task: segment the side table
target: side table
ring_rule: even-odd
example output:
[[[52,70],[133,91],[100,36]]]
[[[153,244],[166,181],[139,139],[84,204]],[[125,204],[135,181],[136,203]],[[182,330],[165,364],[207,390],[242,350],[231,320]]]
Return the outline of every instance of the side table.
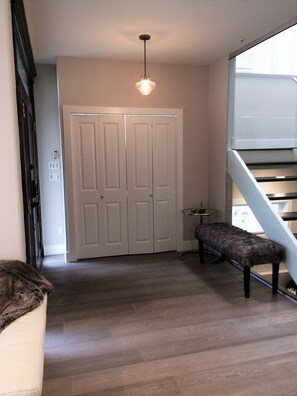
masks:
[[[203,224],[203,220],[204,218],[212,216],[216,214],[216,210],[211,209],[199,208],[201,209],[195,208],[187,208],[182,210],[182,214],[185,216],[199,216],[200,218],[200,224]],[[182,260],[184,260],[184,255],[189,254],[195,253],[199,253],[199,250],[197,249],[189,251],[188,251],[181,253],[180,258]]]

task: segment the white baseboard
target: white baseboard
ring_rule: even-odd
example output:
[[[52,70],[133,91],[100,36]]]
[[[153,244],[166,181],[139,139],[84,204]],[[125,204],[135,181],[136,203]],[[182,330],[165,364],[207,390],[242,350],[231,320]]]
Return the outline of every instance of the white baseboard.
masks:
[[[61,254],[65,254],[66,250],[66,246],[65,244],[62,244],[58,245],[50,245],[44,246],[44,255],[47,256]]]
[[[198,249],[198,242],[195,238],[194,240],[183,241],[182,247],[182,251],[188,251],[196,249]]]
[[[66,245],[62,244],[58,245],[50,245],[44,246],[44,252],[45,256],[55,255],[60,254],[65,254],[66,252]],[[180,251],[186,251],[196,249],[198,248],[198,242],[195,238],[194,240],[183,241],[182,246],[182,250]]]

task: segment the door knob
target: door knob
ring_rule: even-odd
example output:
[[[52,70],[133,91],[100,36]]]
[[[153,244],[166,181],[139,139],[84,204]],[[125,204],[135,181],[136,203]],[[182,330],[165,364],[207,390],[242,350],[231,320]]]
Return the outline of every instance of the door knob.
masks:
[[[101,195],[101,199],[104,199],[104,197],[105,196]]]
[[[150,197],[153,197],[153,194],[149,194]]]

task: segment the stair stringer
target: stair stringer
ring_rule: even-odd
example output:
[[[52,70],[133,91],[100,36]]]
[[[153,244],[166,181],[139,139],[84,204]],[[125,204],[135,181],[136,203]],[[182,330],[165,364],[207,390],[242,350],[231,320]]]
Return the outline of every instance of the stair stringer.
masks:
[[[236,150],[228,150],[228,173],[240,191],[268,238],[282,245],[285,249],[285,257],[283,261],[296,284],[297,282],[297,240],[281,218],[278,213],[274,211],[271,203],[240,156]]]

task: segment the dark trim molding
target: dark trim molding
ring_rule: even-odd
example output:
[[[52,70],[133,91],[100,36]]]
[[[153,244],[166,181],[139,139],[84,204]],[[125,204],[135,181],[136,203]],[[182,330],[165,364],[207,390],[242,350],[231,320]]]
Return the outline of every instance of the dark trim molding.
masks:
[[[13,19],[13,30],[14,36],[18,43],[18,48],[20,49],[22,58],[24,60],[27,74],[33,82],[34,77],[37,75],[35,65],[31,44],[28,29],[23,2],[23,0],[11,0],[11,6]]]

